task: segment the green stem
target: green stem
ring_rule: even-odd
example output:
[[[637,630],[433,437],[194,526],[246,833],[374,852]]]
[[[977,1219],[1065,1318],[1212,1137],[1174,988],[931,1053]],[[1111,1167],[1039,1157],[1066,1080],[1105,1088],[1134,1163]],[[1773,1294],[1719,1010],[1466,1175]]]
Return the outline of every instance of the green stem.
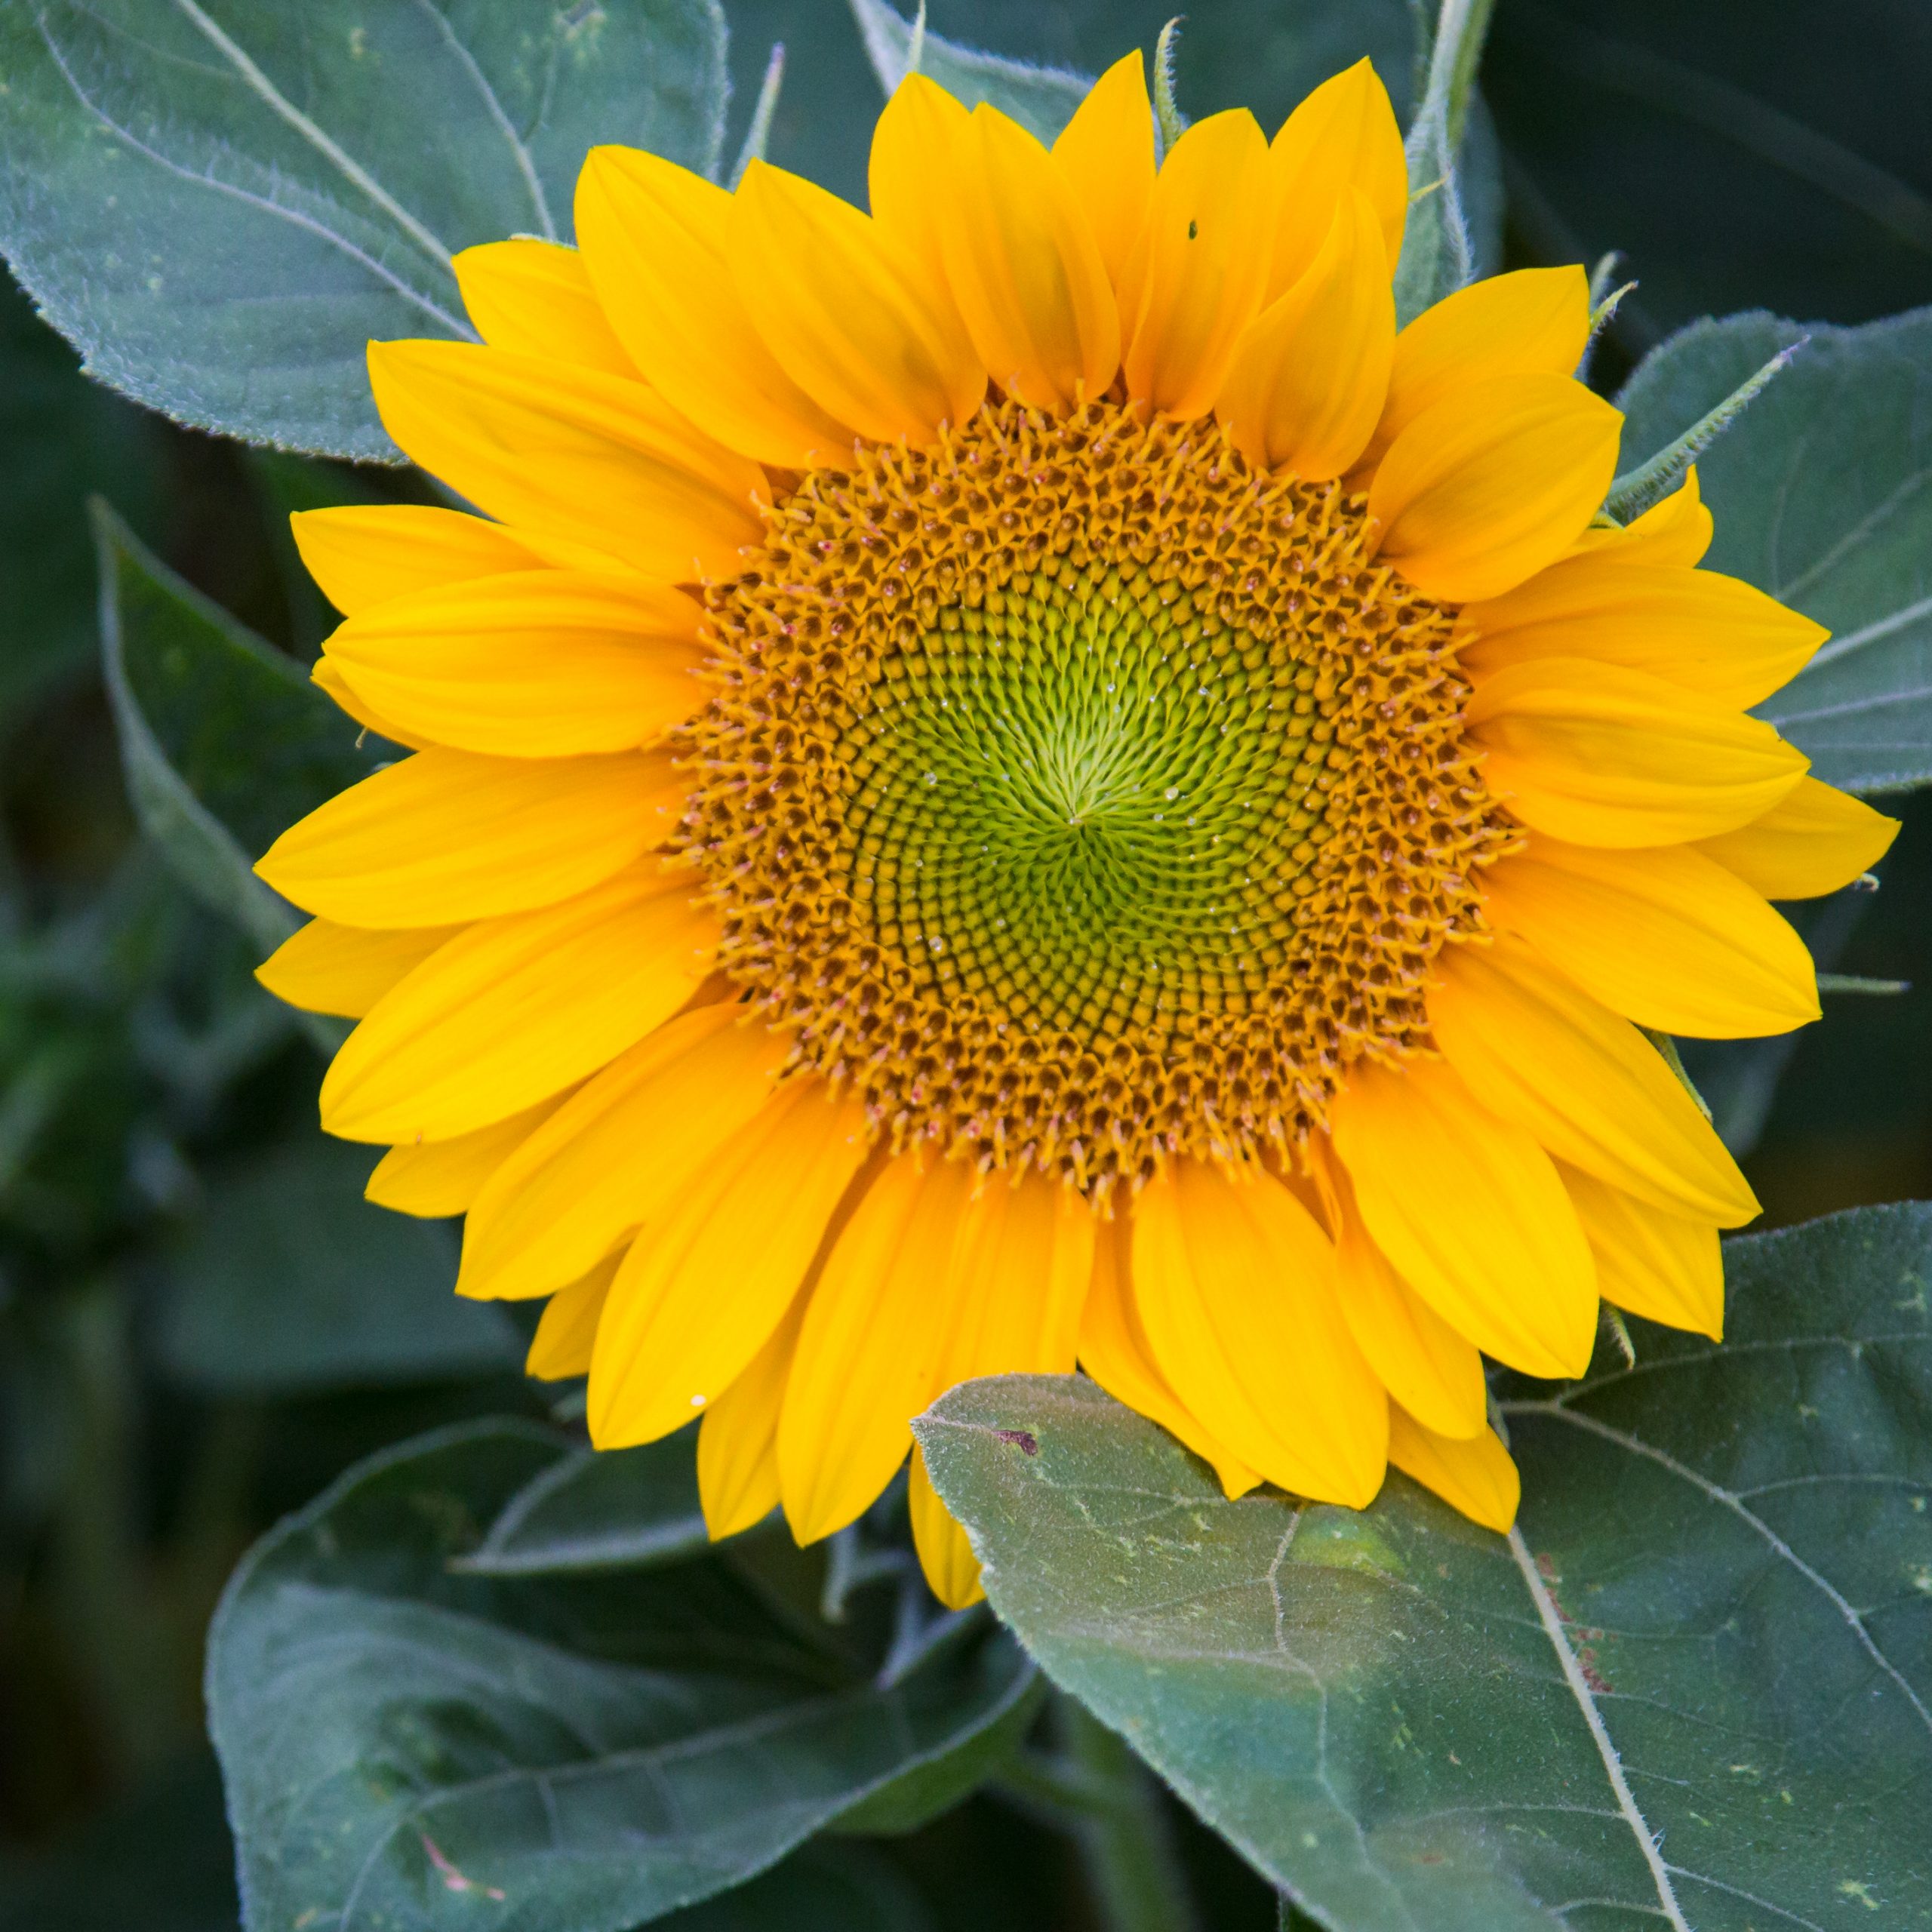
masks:
[[[1073,1822],[1106,1932],[1195,1932],[1197,1921],[1178,1859],[1160,1786],[1124,1741],[1071,1698],[1062,1697],[1057,1703],[1057,1727],[1068,1767],[1103,1799],[1086,1805]]]

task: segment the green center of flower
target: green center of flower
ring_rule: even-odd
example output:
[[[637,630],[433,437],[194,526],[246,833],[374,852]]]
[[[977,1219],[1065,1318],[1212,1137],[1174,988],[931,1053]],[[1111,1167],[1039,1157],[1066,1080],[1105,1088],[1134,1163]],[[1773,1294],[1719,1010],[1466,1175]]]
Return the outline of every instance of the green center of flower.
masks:
[[[767,543],[740,578],[709,587],[718,683],[691,737],[696,786],[684,836],[721,916],[721,964],[771,1021],[794,1032],[794,1063],[860,1092],[882,1134],[995,1167],[1032,1164],[1060,1172],[1098,1201],[1177,1151],[1237,1160],[1315,1131],[1349,1062],[1429,1046],[1423,983],[1442,943],[1481,928],[1476,871],[1512,838],[1464,747],[1451,611],[1421,598],[1371,557],[1361,498],[1252,472],[1213,423],[1152,423],[1105,402],[1055,420],[1009,403],[989,408],[934,451],[862,450],[852,470],[808,474],[771,512]]]
[[[1293,941],[1294,883],[1330,835],[1315,788],[1334,734],[1321,706],[1334,697],[1334,679],[1208,614],[1145,574],[1096,569],[1015,584],[982,609],[949,608],[913,646],[881,663],[870,697],[838,741],[851,783],[844,817],[855,901],[919,986],[986,1002],[1030,1029],[1060,1032],[1089,1046],[1121,1027],[1164,1035],[1180,1015],[1245,1007],[1280,974]]]

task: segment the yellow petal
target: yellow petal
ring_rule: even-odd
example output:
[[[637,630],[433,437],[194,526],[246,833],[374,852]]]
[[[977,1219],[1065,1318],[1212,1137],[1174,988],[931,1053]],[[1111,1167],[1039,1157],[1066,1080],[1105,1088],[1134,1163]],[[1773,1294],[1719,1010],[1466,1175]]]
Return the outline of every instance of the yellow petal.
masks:
[[[1137,51],[1117,60],[1097,82],[1054,144],[1053,155],[1089,223],[1114,288],[1122,289],[1152,195],[1156,172],[1154,127],[1142,55]]]
[[[607,1448],[655,1440],[687,1423],[732,1383],[776,1327],[798,1292],[841,1198],[866,1155],[869,1140],[863,1107],[850,1100],[832,1104],[821,1083],[801,1080],[780,1090],[749,1123],[721,1145],[646,1224],[620,1270],[592,1371],[587,1420],[593,1442]]]
[[[824,409],[872,439],[931,445],[943,424],[961,425],[973,416],[984,395],[986,375],[943,288],[933,288],[915,254],[869,217],[806,180],[754,161],[734,200],[728,241],[738,291],[758,332],[786,372]]]
[[[1010,395],[1032,407],[1062,411],[1104,394],[1117,374],[1121,331],[1116,300],[1097,240],[1067,180],[1035,137],[983,103],[971,115],[957,146],[961,192],[942,238],[947,276],[976,350],[992,377]]]
[[[1723,1322],[1723,1268],[1718,1230],[1712,1223],[1669,1214],[1577,1170],[1558,1166],[1596,1258],[1601,1293],[1606,1301],[1648,1319],[1721,1340]]]
[[[763,530],[753,500],[769,498],[763,471],[704,435],[646,386],[577,367],[457,342],[414,341],[371,344],[368,355],[371,383],[386,429],[410,457],[491,515],[537,532],[596,548],[647,575],[672,583],[734,574],[742,547],[760,542]]]
[[[932,291],[943,291],[947,281],[943,235],[957,211],[961,145],[968,137],[968,111],[952,94],[922,74],[907,74],[891,97],[875,126],[868,162],[868,195],[872,215],[879,226],[918,261],[922,285]]]
[[[1306,272],[1247,328],[1216,406],[1218,416],[1249,463],[1316,482],[1340,475],[1353,463],[1365,444],[1382,408],[1395,336],[1395,310],[1380,228],[1366,196],[1351,189],[1339,206],[1329,235]]]
[[[667,160],[633,148],[606,146],[592,149],[578,180],[575,220],[585,263],[632,359],[672,405],[716,440],[761,462],[801,469],[851,461],[854,433],[820,407],[780,367],[752,325],[731,272],[726,243],[732,198],[724,189]]]
[[[577,249],[528,237],[476,245],[457,253],[452,263],[469,317],[488,346],[514,353],[580,365],[633,381],[639,371],[614,334]]]
[[[813,1542],[852,1522],[883,1491],[912,1446],[909,1420],[930,1401],[941,1346],[950,1321],[949,1285],[953,1246],[974,1178],[963,1163],[945,1160],[922,1172],[909,1155],[888,1160],[835,1243],[809,1302],[779,1424],[778,1454],[784,1509],[798,1541]]]
[[[1207,414],[1226,380],[1240,336],[1262,306],[1274,210],[1266,146],[1251,114],[1235,109],[1195,123],[1177,142],[1161,167],[1120,296],[1124,374],[1129,397],[1167,416],[1182,420]]]
[[[1394,1399],[1443,1435],[1465,1438],[1484,1427],[1487,1413],[1487,1388],[1480,1354],[1401,1278],[1371,1238],[1361,1219],[1345,1168],[1326,1153],[1317,1160],[1316,1173],[1330,1198],[1330,1224],[1340,1230],[1337,1247],[1339,1294],[1349,1330],[1369,1365]]]
[[[328,655],[353,693],[407,729],[462,749],[514,758],[545,758],[632,749],[681,721],[703,703],[706,693],[694,674],[705,660],[697,638],[701,614],[691,598],[669,588],[541,569],[452,585],[394,600],[346,621],[328,640]]]
[[[1097,1219],[1085,1198],[1059,1182],[1032,1171],[1014,1183],[996,1174],[968,1204],[961,1216],[947,1292],[953,1318],[943,1338],[929,1401],[961,1381],[999,1374],[1069,1374],[1075,1366],[1084,1305],[1093,1273]]]
[[[1331,1112],[1333,1143],[1352,1182],[1361,1217],[1375,1242],[1404,1279],[1461,1334],[1487,1353],[1529,1374],[1562,1377],[1581,1374],[1592,1353],[1597,1318],[1595,1270],[1581,1229],[1551,1161],[1527,1130],[1500,1119],[1481,1106],[1457,1074],[1443,1063],[1411,1060],[1399,1069],[1358,1062]]]
[[[698,1438],[697,1472],[701,1505],[710,1536],[718,1540],[751,1528],[771,1515],[781,1500],[776,1444],[778,1420],[806,1304],[802,1294],[744,1370],[704,1414]]]
[[[1457,389],[1419,414],[1393,441],[1369,486],[1368,514],[1379,529],[1379,555],[1429,597],[1458,602],[1500,595],[1562,556],[1601,506],[1615,472],[1622,415],[1573,379],[1547,373],[1490,378]]]
[[[367,1199],[393,1211],[425,1217],[448,1217],[466,1212],[492,1174],[561,1103],[554,1098],[470,1134],[445,1140],[401,1145],[392,1148],[376,1167],[365,1190]]]
[[[1727,832],[1761,815],[1797,785],[1807,761],[1769,724],[1734,709],[1691,694],[1648,673],[1577,658],[1549,658],[1516,664],[1478,681],[1464,712],[1470,737],[1487,754],[1482,774],[1490,791],[1533,829],[1572,842],[1612,848],[1660,846]]]
[[[1133,1208],[1132,1281],[1137,1306],[1155,1360],[1180,1398],[1244,1460],[1281,1487],[1317,1499],[1364,1507],[1380,1487],[1385,1469],[1386,1398],[1350,1336],[1337,1296],[1334,1250],[1306,1208],[1269,1175],[1234,1180],[1207,1163],[1177,1159],[1143,1189]]]
[[[961,1611],[984,1598],[980,1568],[963,1529],[954,1520],[931,1486],[921,1451],[914,1448],[909,1480],[908,1500],[915,1546],[924,1576],[934,1593],[949,1611]]]
[[[1829,633],[1743,581],[1709,571],[1629,563],[1614,545],[1561,561],[1501,598],[1467,606],[1460,614],[1458,651],[1471,675],[1487,677],[1518,663],[1558,657],[1592,660],[1642,671],[1715,703],[1743,709],[1758,702],[1796,675]]]
[[[549,1292],[595,1263],[615,1244],[674,1204],[718,1152],[751,1123],[766,1103],[789,1041],[746,1020],[735,1002],[717,1002],[680,1015],[651,1034],[590,1080],[500,1166],[470,1206],[457,1292],[476,1298],[523,1298]]]
[[[461,928],[420,928],[404,931],[367,931],[317,918],[299,929],[255,971],[257,980],[278,998],[303,1011],[358,1018]]]
[[[414,505],[351,506],[296,512],[289,521],[302,561],[331,603],[346,616],[397,597],[450,583],[534,568],[539,559],[500,526],[478,517],[449,509]]]
[[[1536,374],[1567,377],[1576,371],[1589,338],[1590,310],[1588,278],[1581,266],[1518,270],[1477,282],[1451,294],[1411,321],[1395,339],[1386,408],[1363,460],[1373,463],[1424,411],[1477,383],[1501,377]]]
[[[1520,1500],[1520,1478],[1511,1457],[1493,1431],[1486,1427],[1473,1437],[1457,1441],[1435,1433],[1391,1404],[1389,1461],[1472,1521],[1499,1534],[1506,1533],[1513,1524]]]
[[[1737,829],[1698,841],[1697,849],[1721,863],[1767,898],[1792,900],[1817,897],[1839,890],[1867,872],[1889,849],[1900,829],[1900,822],[1807,775],[1763,815]]]
[[[1428,1001],[1429,1021],[1438,1047],[1481,1104],[1528,1129],[1552,1154],[1662,1209],[1734,1227],[1755,1218],[1760,1207],[1733,1159],[1681,1082],[1641,1032],[1549,967],[1524,942],[1504,934],[1489,946],[1445,949]]]
[[[561,905],[477,923],[449,942],[373,1007],[337,1054],[321,1088],[323,1125],[343,1139],[395,1143],[453,1137],[509,1117],[588,1075],[675,1014],[709,972],[716,943],[716,915],[691,900],[688,875],[663,875],[654,868],[636,869]]]
[[[365,703],[346,684],[338,666],[325,657],[318,659],[311,669],[311,681],[343,711],[368,731],[397,745],[417,751],[426,748],[430,742],[423,735],[408,731]]]
[[[552,760],[497,758],[439,748],[419,752],[350,788],[282,835],[256,867],[275,890],[308,909],[364,927],[397,927],[460,922],[552,903],[597,884],[666,838],[678,822],[690,784],[663,752]]]
[[[1154,1361],[1130,1287],[1130,1226],[1124,1213],[1098,1229],[1093,1275],[1083,1310],[1078,1346],[1079,1364],[1106,1392],[1165,1429],[1215,1469],[1228,1496],[1239,1497],[1257,1486],[1261,1476],[1216,1438],[1182,1403]]]
[[[1703,560],[1714,534],[1714,521],[1709,508],[1702,503],[1695,465],[1688,469],[1679,488],[1624,528],[1595,525],[1579,540],[1579,550],[1596,550],[1620,561],[1648,567],[1694,568]]]
[[[525,1374],[539,1380],[555,1380],[583,1376],[589,1373],[598,1327],[622,1255],[612,1254],[580,1279],[558,1291],[546,1303],[525,1361]]]
[[[1314,89],[1288,117],[1272,143],[1269,157],[1278,205],[1266,299],[1272,300],[1298,281],[1321,251],[1334,220],[1354,190],[1366,196],[1383,245],[1381,280],[1387,285],[1401,251],[1410,189],[1402,137],[1387,93],[1370,61],[1366,57]]]
[[[1623,852],[1576,847],[1537,837],[1526,851],[1502,860],[1484,874],[1487,911],[1493,924],[1525,937],[1558,969],[1608,1007],[1641,1025],[1685,1036],[1726,1039],[1783,1032],[1820,1017],[1813,964],[1801,939],[1758,894],[1703,853],[1683,848]]]

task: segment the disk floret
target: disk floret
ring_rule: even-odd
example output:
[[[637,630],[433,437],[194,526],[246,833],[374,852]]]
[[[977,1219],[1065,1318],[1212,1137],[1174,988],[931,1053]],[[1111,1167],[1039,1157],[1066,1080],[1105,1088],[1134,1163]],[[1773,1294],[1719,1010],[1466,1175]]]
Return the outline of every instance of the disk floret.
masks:
[[[795,1030],[795,1062],[857,1088],[896,1149],[919,1143],[991,1167],[1057,1171],[1099,1200],[1181,1151],[1226,1161],[1292,1148],[1316,1128],[1350,1062],[1427,1048],[1422,983],[1441,946],[1481,929],[1478,872],[1512,837],[1463,745],[1451,612],[1367,558],[1362,498],[1253,472],[1213,423],[1149,423],[1110,403],[1055,420],[1011,404],[986,410],[930,452],[866,448],[849,472],[811,472],[770,512],[767,544],[743,577],[710,589],[719,684],[695,729],[697,783],[686,834],[722,915],[724,966],[773,1020]]]

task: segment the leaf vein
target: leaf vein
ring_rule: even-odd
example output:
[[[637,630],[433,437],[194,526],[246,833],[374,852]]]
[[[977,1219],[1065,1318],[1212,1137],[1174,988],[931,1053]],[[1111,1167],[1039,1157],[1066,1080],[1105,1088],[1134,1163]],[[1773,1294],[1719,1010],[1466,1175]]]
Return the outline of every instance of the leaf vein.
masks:
[[[1512,1525],[1508,1534],[1509,1547],[1559,1664],[1566,1684],[1583,1714],[1620,1813],[1635,1838],[1656,1888],[1662,1911],[1676,1932],[1690,1932],[1678,1903],[1653,1832],[1636,1804],[1617,1753],[1575,1654],[1569,1643],[1555,1603],[1524,1540],[1520,1527]]]

